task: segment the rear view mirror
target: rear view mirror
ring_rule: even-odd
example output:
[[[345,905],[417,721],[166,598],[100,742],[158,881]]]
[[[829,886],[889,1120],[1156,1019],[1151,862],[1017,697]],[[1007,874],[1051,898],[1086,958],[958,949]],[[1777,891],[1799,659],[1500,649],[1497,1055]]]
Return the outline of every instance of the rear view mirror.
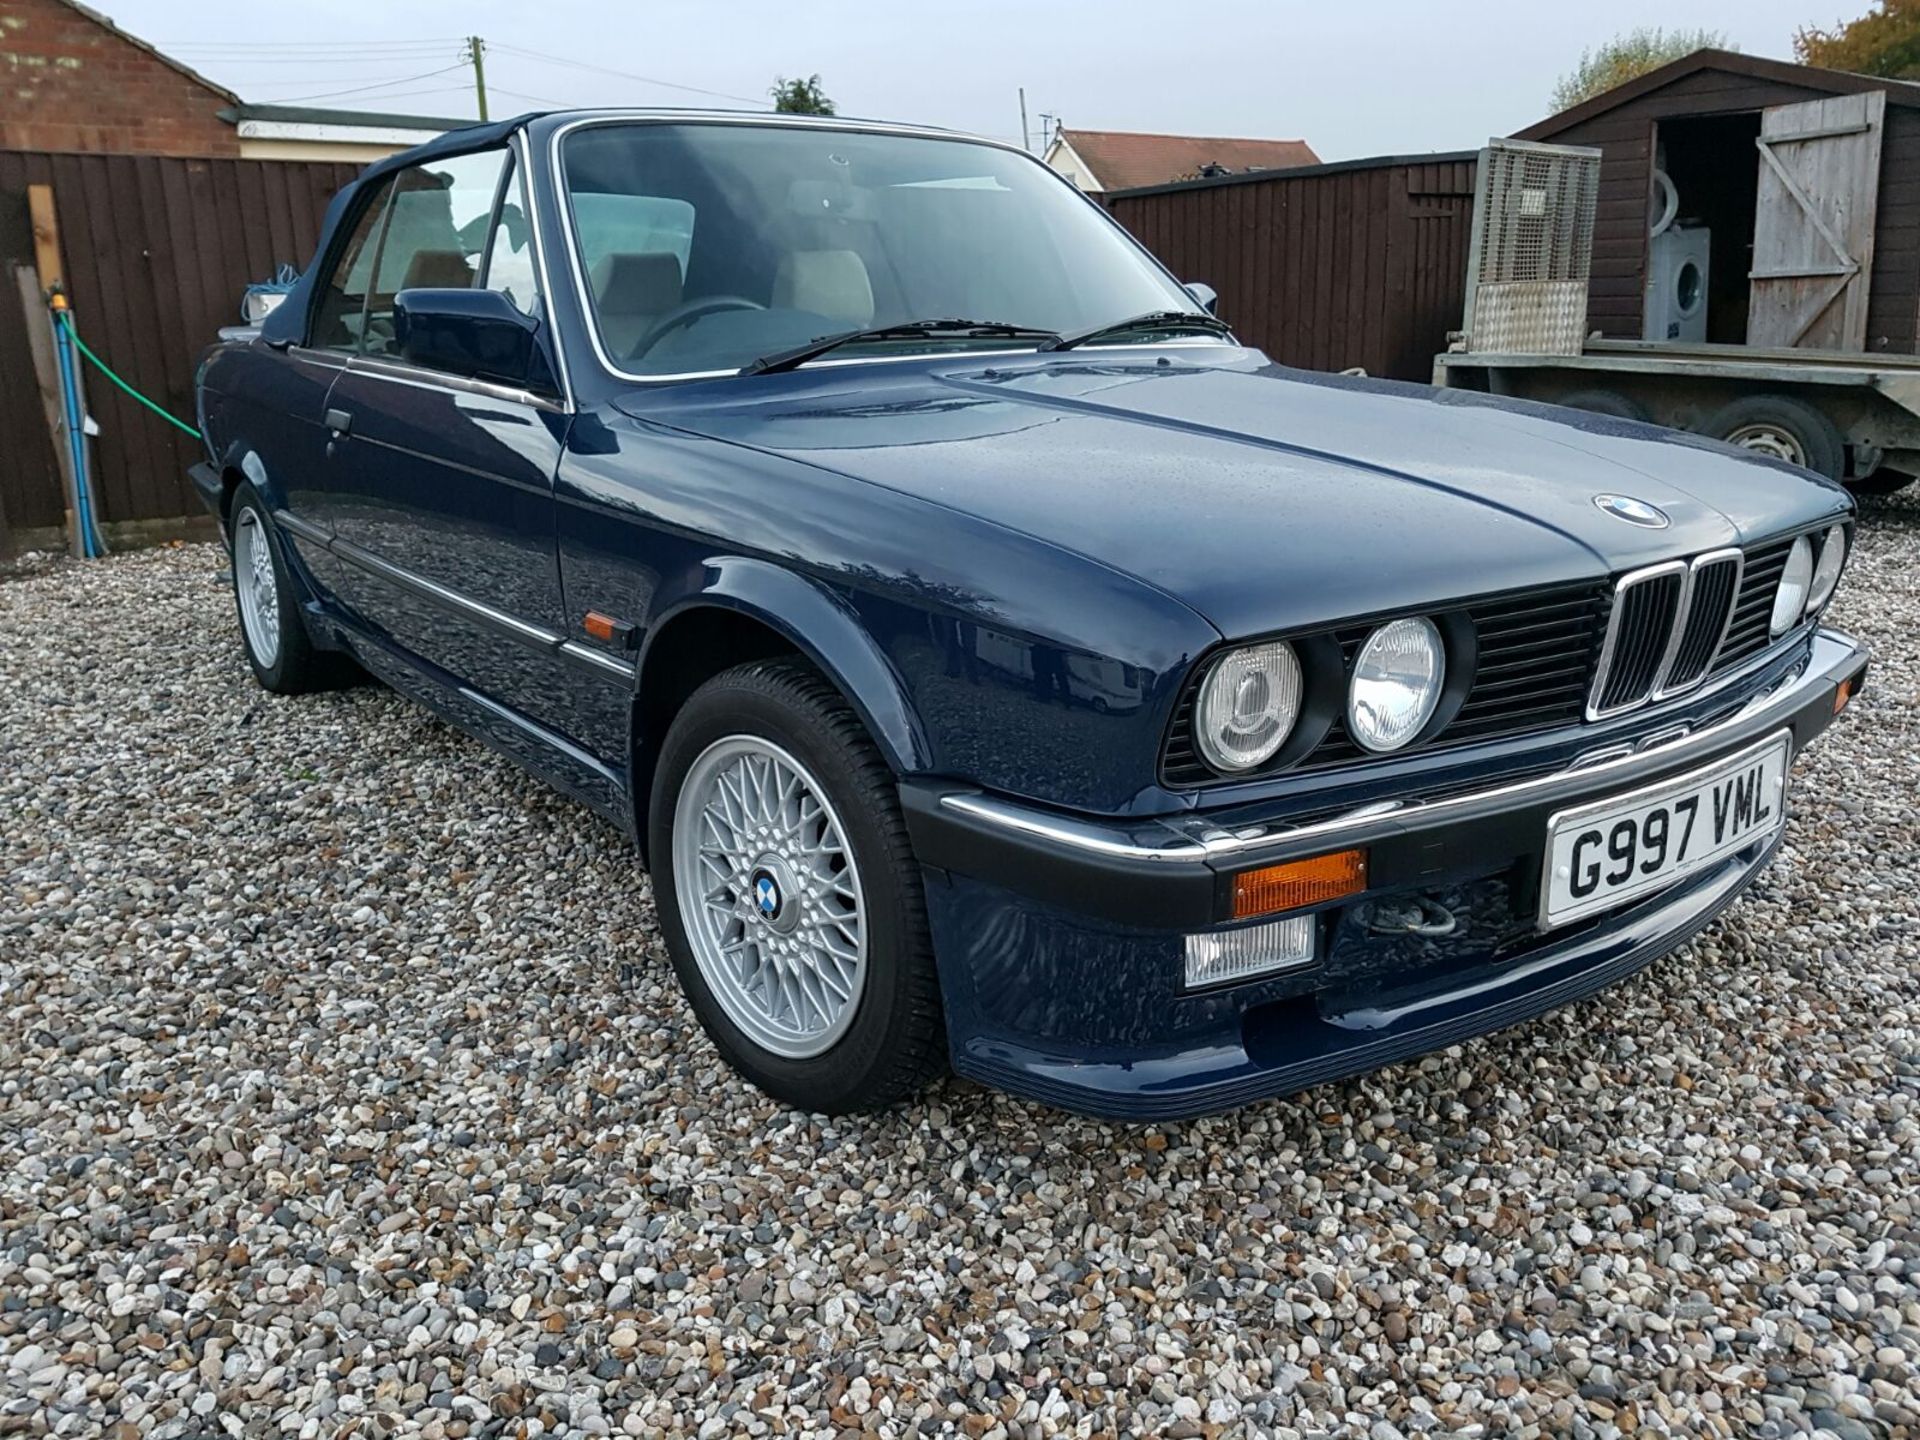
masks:
[[[1187,291],[1202,307],[1209,314],[1215,313],[1218,297],[1214,288],[1204,282],[1187,282],[1184,287]]]
[[[423,288],[403,290],[395,298],[394,319],[395,341],[401,357],[410,363],[460,376],[520,386],[528,385],[533,369],[537,321],[518,309],[503,292],[487,289]]]

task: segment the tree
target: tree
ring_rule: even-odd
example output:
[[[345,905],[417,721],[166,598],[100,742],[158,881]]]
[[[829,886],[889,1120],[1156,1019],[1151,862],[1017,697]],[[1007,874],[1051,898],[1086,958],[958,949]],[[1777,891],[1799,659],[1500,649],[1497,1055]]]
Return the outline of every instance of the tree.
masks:
[[[1600,47],[1583,51],[1578,65],[1555,84],[1551,103],[1557,113],[1702,48],[1732,48],[1722,33],[1703,29],[1667,31],[1658,27],[1642,27],[1620,35]]]
[[[1881,0],[1866,15],[1828,30],[1806,27],[1795,34],[1795,55],[1803,64],[1888,78],[1920,78],[1920,0]]]
[[[824,92],[820,75],[816,73],[806,78],[789,80],[779,76],[769,91],[776,112],[785,113],[832,116],[836,113],[834,103]]]

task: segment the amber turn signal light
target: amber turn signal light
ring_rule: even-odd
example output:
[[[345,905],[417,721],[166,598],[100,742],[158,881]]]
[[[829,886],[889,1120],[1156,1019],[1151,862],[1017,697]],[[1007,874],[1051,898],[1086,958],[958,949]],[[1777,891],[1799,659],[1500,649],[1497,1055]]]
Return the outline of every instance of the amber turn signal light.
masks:
[[[1246,871],[1234,876],[1231,919],[1242,920],[1330,902],[1362,891],[1366,886],[1368,853],[1363,849],[1353,849]]]
[[[1854,681],[1850,678],[1841,682],[1836,689],[1833,701],[1832,713],[1837,715],[1845,708],[1853,696]]]

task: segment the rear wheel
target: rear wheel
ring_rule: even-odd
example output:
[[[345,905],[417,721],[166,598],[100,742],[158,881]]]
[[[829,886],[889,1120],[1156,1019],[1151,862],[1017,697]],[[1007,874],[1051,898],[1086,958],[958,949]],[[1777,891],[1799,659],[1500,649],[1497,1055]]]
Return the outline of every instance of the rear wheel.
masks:
[[[1845,455],[1844,439],[1832,421],[1814,407],[1791,396],[1763,394],[1740,398],[1717,411],[1702,428],[1702,433],[1811,470],[1837,480],[1843,474]]]
[[[348,656],[316,649],[307,633],[296,590],[281,555],[266,506],[251,485],[242,485],[234,496],[228,519],[232,574],[244,652],[255,677],[264,688],[277,694],[301,694],[351,683],[359,673]]]
[[[660,918],[680,982],[704,1027],[729,1062],[768,1094],[803,1109],[834,1113],[882,1107],[913,1093],[944,1066],[944,1033],[919,871],[908,843],[890,771],[847,702],[816,672],[798,661],[771,661],[728,670],[697,690],[675,719],[663,746],[649,814],[649,846]]]

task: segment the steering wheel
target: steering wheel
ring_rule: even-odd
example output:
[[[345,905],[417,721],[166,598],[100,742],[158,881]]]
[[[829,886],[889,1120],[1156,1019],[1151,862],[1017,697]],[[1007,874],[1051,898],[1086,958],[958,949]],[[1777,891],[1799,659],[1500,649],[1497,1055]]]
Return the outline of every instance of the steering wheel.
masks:
[[[765,310],[767,305],[738,295],[722,294],[685,300],[664,313],[650,328],[630,353],[630,358],[636,358],[647,353],[669,334],[711,314],[735,310]]]

